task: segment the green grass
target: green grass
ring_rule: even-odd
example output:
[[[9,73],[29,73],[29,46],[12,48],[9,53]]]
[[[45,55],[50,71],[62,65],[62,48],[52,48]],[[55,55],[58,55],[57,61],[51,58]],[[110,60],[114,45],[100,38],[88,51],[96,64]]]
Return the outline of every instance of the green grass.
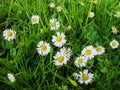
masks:
[[[111,26],[115,25],[119,31],[120,27],[120,18],[114,17],[115,12],[120,10],[120,6],[118,6],[119,0],[99,0],[97,5],[89,2],[89,0],[1,0],[0,3],[0,61],[0,90],[57,90],[61,90],[58,88],[62,86],[67,86],[69,90],[118,90],[120,87],[120,46],[116,49],[112,49],[109,44],[114,38],[120,42],[120,30],[117,35],[116,35],[111,32]],[[83,68],[76,68],[74,62],[76,58],[81,52],[84,47],[89,45],[93,45],[95,47],[98,45],[105,47],[105,53],[100,56],[96,56],[93,60],[89,61],[86,68],[92,73],[94,74],[94,78],[92,83],[88,85],[80,84],[73,78],[72,74],[75,72],[79,72]],[[49,20],[52,18],[57,18],[61,25],[60,29],[58,31],[65,33],[67,42],[64,46],[72,48],[72,56],[69,62],[61,67],[56,67],[53,62],[54,58],[53,57],[60,48],[56,48],[53,44],[51,40],[56,31],[50,31]],[[38,54],[37,50],[36,50],[38,42],[43,40],[50,43],[51,49],[50,53],[46,56],[42,56]],[[12,41],[6,41],[2,35],[3,31],[8,28],[10,28],[16,31],[16,39]],[[49,6],[51,2],[55,2],[56,6],[60,5],[64,8],[61,12],[57,12],[56,9],[50,10]],[[40,15],[40,20],[39,24],[34,25],[31,23],[31,19],[32,15]],[[6,74],[10,72],[15,75],[16,81],[12,84],[8,79]],[[88,13],[92,10],[95,14],[95,18],[88,18]],[[68,77],[77,82],[77,87],[74,86],[67,77]],[[77,2],[82,1],[86,6],[79,6]],[[72,30],[68,31],[67,28],[68,24],[72,26]],[[39,29],[43,29],[42,33]]]

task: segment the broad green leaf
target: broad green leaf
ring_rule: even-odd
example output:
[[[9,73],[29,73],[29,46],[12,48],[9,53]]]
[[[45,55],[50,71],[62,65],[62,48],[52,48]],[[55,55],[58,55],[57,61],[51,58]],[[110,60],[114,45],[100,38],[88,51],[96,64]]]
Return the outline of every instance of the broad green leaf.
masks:
[[[17,49],[13,48],[11,49],[10,50],[10,56],[14,57],[16,54],[16,50]]]
[[[73,86],[77,87],[77,82],[73,80],[69,77],[67,75],[67,78]]]

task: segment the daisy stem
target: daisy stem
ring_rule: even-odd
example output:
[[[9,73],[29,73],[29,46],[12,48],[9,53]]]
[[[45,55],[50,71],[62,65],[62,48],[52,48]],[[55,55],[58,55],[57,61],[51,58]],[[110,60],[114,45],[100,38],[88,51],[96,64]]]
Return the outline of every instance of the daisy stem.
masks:
[[[41,19],[40,20],[41,24],[43,28],[45,27]]]
[[[90,7],[88,13],[89,14],[91,12],[93,4],[91,2]],[[85,25],[87,25],[88,20],[89,16],[88,14],[87,17]]]
[[[9,19],[11,10],[13,4],[13,0],[11,0],[10,3],[8,14],[8,15],[7,19]],[[6,25],[6,28],[8,26],[8,22],[10,21],[7,20]]]
[[[45,71],[44,64],[44,60],[43,55],[41,61],[42,59],[42,65],[43,77],[45,76]]]

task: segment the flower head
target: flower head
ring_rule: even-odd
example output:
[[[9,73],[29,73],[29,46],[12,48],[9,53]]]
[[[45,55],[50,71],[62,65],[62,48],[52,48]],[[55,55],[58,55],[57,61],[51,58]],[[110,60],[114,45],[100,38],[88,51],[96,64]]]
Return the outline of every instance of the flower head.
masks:
[[[9,73],[8,72],[7,76],[9,80],[13,83],[15,82],[15,76],[13,74]]]
[[[86,69],[82,72],[78,72],[81,74],[79,75],[80,77],[78,80],[78,81],[80,84],[85,83],[86,85],[90,83],[91,83],[92,79],[94,78],[94,74],[90,73],[89,74],[87,69]]]
[[[105,48],[101,46],[97,46],[96,49],[96,51],[97,55],[101,55],[105,52]]]
[[[54,62],[55,66],[62,66],[64,63],[66,66],[68,59],[65,55],[64,53],[58,52],[57,52],[54,57]]]
[[[52,36],[52,41],[56,47],[62,47],[66,42],[64,33],[57,32],[57,35],[56,36]]]
[[[92,46],[86,46],[82,51],[82,55],[83,55],[89,59],[95,58],[94,57],[96,54],[96,49]]]
[[[94,16],[94,12],[90,12],[88,15],[89,18],[93,18]]]
[[[60,52],[65,54],[66,58],[70,59],[72,53],[71,48],[66,48],[64,47],[60,49]]]
[[[79,56],[81,57],[77,57],[74,63],[78,68],[81,67],[82,67],[86,66],[87,62],[88,59],[84,56]]]
[[[57,19],[53,18],[51,19],[50,19],[49,23],[50,21],[50,30],[58,30],[60,28],[60,24],[58,20],[57,22]]]
[[[61,7],[63,6],[58,6],[57,8],[57,12],[61,12],[63,8]]]
[[[39,22],[39,16],[37,15],[33,15],[31,18],[32,25],[33,24],[38,24]]]
[[[70,25],[68,25],[67,28],[68,31],[72,30],[72,26]]]
[[[10,29],[6,29],[3,31],[3,35],[4,39],[8,40],[9,41],[15,39],[16,35],[16,32]]]
[[[113,39],[110,43],[110,46],[114,49],[118,48],[119,44],[119,42],[118,41],[114,39],[114,41]]]
[[[118,31],[117,28],[114,26],[111,27],[113,33],[117,34]]]
[[[92,3],[97,4],[98,4],[98,0],[91,0]]]
[[[84,6],[86,5],[82,2],[78,2],[78,5],[83,6]]]
[[[47,55],[50,51],[50,47],[49,43],[48,43],[44,41],[40,41],[37,46],[37,50],[39,54],[45,56],[43,55]]]
[[[55,3],[50,3],[50,8],[54,8],[55,7]]]
[[[120,11],[118,11],[113,15],[117,18],[119,18],[120,16]]]

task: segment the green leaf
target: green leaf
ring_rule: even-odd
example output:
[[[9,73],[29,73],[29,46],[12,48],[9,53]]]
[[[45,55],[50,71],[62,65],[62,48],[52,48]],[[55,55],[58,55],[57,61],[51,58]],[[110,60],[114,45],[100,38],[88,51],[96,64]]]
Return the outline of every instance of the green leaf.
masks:
[[[107,73],[108,70],[107,67],[102,67],[104,68],[100,69],[101,72],[106,73]]]
[[[88,64],[93,65],[94,64],[94,60],[92,59],[93,60],[88,60]]]
[[[13,48],[11,49],[10,50],[10,56],[14,57],[16,54],[16,50],[17,49]]]
[[[113,58],[112,63],[114,64],[118,64],[120,60],[118,55],[117,55]]]
[[[77,87],[77,82],[73,80],[69,77],[67,75],[67,78],[73,86]]]

